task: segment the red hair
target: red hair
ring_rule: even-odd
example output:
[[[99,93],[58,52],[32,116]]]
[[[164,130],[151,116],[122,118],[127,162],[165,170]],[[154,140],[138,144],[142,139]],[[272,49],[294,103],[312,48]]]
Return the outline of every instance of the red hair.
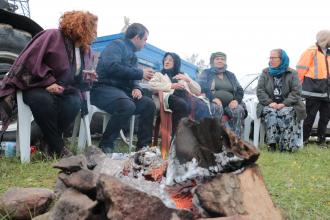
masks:
[[[68,12],[65,12],[60,18],[59,24],[59,28],[65,36],[66,36],[72,39],[74,43],[76,43],[80,44],[82,48],[87,49],[95,38],[96,38],[97,34],[97,25],[98,17],[95,15],[87,11],[72,11]]]

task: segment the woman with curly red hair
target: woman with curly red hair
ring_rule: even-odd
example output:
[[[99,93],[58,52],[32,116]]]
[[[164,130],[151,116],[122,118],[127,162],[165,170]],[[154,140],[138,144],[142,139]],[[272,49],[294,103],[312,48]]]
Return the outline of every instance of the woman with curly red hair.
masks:
[[[93,63],[93,56],[91,52],[90,45],[95,38],[97,33],[97,24],[98,18],[89,12],[81,11],[73,11],[64,13],[59,19],[59,29],[51,29],[43,31],[36,35],[21,53],[14,63],[2,82],[0,90],[0,109],[1,119],[5,125],[13,115],[14,110],[16,106],[15,99],[16,90],[23,90],[23,100],[30,108],[33,114],[35,120],[43,133],[45,141],[49,147],[50,153],[59,156],[66,156],[72,154],[65,146],[62,137],[62,133],[73,122],[75,117],[82,106],[81,93],[89,88],[87,83],[83,81],[83,70],[89,68]],[[96,79],[95,71],[90,77],[94,80]]]

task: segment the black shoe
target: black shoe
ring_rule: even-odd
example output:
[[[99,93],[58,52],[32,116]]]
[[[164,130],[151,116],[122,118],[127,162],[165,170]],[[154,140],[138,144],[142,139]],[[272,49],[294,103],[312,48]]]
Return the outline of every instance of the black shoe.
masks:
[[[317,140],[316,144],[317,142],[317,145],[323,145],[326,141],[326,140],[325,136],[318,136]]]
[[[271,143],[270,145],[269,143],[268,150],[268,151],[273,152],[277,151],[276,150],[276,143]]]

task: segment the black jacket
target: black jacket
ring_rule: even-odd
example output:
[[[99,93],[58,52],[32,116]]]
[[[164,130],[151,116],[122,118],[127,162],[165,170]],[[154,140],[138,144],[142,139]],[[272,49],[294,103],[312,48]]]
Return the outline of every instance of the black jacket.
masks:
[[[98,82],[94,85],[97,86],[104,85],[116,87],[125,91],[129,93],[134,89],[139,89],[142,91],[141,87],[139,86],[139,82],[143,77],[143,70],[138,68],[137,56],[135,55],[136,49],[133,43],[128,39],[119,39],[111,42],[109,44],[103,51],[100,56],[96,71],[98,74]]]

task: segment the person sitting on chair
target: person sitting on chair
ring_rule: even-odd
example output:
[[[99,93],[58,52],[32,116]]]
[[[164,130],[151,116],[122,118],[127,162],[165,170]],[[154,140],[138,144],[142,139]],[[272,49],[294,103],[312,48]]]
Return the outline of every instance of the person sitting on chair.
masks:
[[[151,89],[155,91],[163,91],[163,96],[164,110],[172,113],[172,137],[175,133],[181,118],[189,116],[191,112],[191,108],[190,99],[188,93],[195,95],[199,95],[201,91],[199,84],[193,80],[186,74],[185,74],[180,71],[181,65],[181,60],[179,56],[175,53],[166,52],[163,58],[163,68],[160,72],[156,72],[149,82]]]
[[[65,146],[62,134],[74,120],[82,105],[81,90],[89,89],[83,79],[83,71],[87,65],[91,65],[93,56],[91,50],[90,45],[97,35],[97,17],[89,12],[79,11],[66,12],[60,18],[59,29],[50,29],[41,32],[34,37],[21,53],[14,63],[2,82],[0,93],[2,110],[1,110],[1,118],[3,122],[9,119],[12,113],[3,111],[3,110],[14,109],[16,104],[16,100],[15,95],[17,90],[23,90],[23,100],[31,109],[34,119],[40,128],[44,136],[45,141],[48,145],[50,155],[67,156],[72,154]],[[94,72],[89,74],[92,80],[96,80],[96,73]]]
[[[275,151],[278,144],[280,151],[289,151],[291,152],[299,149],[299,139],[301,139],[301,129],[300,121],[306,117],[306,113],[305,106],[302,100],[301,93],[301,86],[296,71],[290,68],[289,67],[289,58],[284,50],[280,49],[275,49],[271,51],[269,59],[269,67],[263,70],[258,82],[257,91],[257,95],[259,102],[257,106],[257,116],[264,119],[266,127],[266,141],[269,146],[269,150]]]
[[[152,140],[152,133],[155,105],[152,99],[142,94],[142,89],[139,80],[143,79],[150,80],[154,72],[150,68],[138,69],[138,61],[135,52],[142,49],[145,46],[149,33],[146,27],[138,23],[133,23],[126,30],[124,39],[118,39],[110,42],[106,48],[102,52],[97,67],[97,72],[99,76],[98,82],[94,84],[91,93],[91,103],[107,113],[111,114],[111,119],[108,123],[99,146],[106,153],[112,153],[114,149],[114,143],[120,132],[129,122],[132,115],[139,115],[139,120],[137,150],[150,145]]]
[[[226,121],[225,124],[227,126],[239,137],[241,137],[241,132],[244,119],[246,115],[245,105],[242,100],[244,95],[243,89],[236,78],[235,74],[227,70],[227,57],[225,53],[221,52],[216,52],[211,54],[210,61],[211,68],[204,70],[199,77],[198,81],[201,86],[203,92],[209,100],[216,104],[224,109],[224,115],[228,116],[230,121]]]

